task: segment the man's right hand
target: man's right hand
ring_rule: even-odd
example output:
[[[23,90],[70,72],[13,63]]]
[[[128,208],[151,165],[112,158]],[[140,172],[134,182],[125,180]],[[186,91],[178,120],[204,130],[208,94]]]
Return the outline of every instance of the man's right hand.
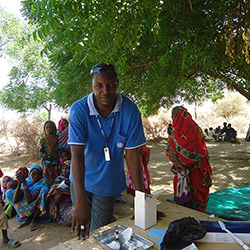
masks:
[[[78,241],[80,239],[85,240],[86,237],[89,238],[89,232],[91,220],[91,213],[90,208],[86,199],[83,203],[77,203],[76,201],[76,204],[73,215],[72,224],[72,232],[74,232],[76,226],[77,236]]]

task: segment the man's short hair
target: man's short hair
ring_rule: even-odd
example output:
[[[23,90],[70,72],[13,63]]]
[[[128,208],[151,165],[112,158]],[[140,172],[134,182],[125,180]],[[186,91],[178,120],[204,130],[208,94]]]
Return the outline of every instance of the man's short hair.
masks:
[[[102,63],[95,65],[92,69],[91,68],[90,75],[92,79],[95,74],[105,72],[110,73],[114,75],[116,79],[118,79],[116,71],[116,67],[115,69],[114,65],[107,63],[108,64],[104,63]]]

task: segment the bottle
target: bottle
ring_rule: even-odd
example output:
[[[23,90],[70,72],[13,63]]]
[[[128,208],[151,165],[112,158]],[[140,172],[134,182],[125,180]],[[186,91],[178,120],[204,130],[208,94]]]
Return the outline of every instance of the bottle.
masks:
[[[118,240],[119,240],[119,231],[117,229],[115,232],[115,239]]]

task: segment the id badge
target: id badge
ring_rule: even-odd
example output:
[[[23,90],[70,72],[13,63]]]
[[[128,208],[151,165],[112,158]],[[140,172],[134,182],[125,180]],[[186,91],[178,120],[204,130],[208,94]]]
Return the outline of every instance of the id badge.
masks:
[[[104,150],[105,159],[106,161],[110,161],[110,159],[109,148],[107,147],[105,147]]]

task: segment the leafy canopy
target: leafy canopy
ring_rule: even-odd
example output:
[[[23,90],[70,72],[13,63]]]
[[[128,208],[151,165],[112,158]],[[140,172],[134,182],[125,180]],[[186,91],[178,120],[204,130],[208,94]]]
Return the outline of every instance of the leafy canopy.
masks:
[[[55,75],[51,69],[48,62],[48,58],[44,57],[41,57],[39,52],[42,48],[42,43],[33,40],[32,34],[34,30],[34,28],[19,19],[8,13],[0,6],[0,29],[1,55],[7,57],[11,63],[12,68],[9,74],[10,80],[0,93],[1,99],[1,103],[7,108],[21,112],[28,112],[47,105],[53,99],[50,92],[51,88],[49,84],[53,83]]]
[[[79,1],[61,0],[57,1],[41,0],[23,0],[23,13],[29,22],[36,27],[33,37],[36,41],[41,41],[43,46],[41,50],[41,56],[47,56],[56,76],[55,81],[47,82],[57,104],[63,107],[69,105],[91,91],[89,72],[92,66],[101,62],[107,62],[112,63],[117,67],[120,80],[120,91],[129,96],[138,104],[144,115],[153,114],[161,107],[168,107],[177,102],[186,101],[199,103],[210,97],[217,98],[225,88],[235,89],[249,99],[249,69],[249,43],[250,39],[249,22],[249,3],[245,0],[240,1],[234,0],[212,0],[204,1],[196,0],[174,1],[153,0],[101,1],[95,0]]]

